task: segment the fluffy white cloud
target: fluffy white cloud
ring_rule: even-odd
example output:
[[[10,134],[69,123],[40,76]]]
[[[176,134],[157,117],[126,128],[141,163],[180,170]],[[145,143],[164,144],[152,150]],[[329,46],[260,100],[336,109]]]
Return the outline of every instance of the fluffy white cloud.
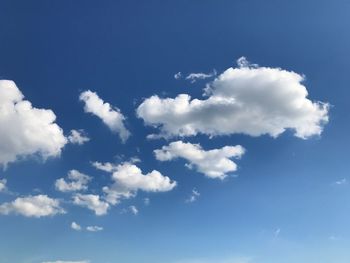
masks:
[[[7,184],[7,180],[5,179],[0,179],[0,192],[5,191],[7,189],[6,184]]]
[[[90,232],[96,232],[104,230],[103,229],[103,227],[97,226],[88,226],[87,225],[86,230]]]
[[[243,155],[245,151],[243,147],[239,145],[235,146],[226,146],[222,148],[218,149],[214,149],[206,151],[198,144],[185,143],[181,141],[175,141],[166,146],[164,146],[160,149],[154,150],[155,156],[157,160],[163,161],[167,161],[172,160],[178,158],[182,158],[188,161],[186,165],[189,169],[195,168],[197,171],[202,173],[211,178],[218,178],[222,179],[225,178],[228,172],[233,172],[237,170],[237,164],[229,158],[239,158]]]
[[[99,216],[104,215],[106,214],[109,208],[110,207],[108,203],[102,200],[101,200],[99,195],[87,194],[86,195],[82,194],[75,194],[73,197],[73,203],[80,206],[85,207],[95,212],[95,214]]]
[[[46,261],[41,263],[88,263],[91,262],[87,260],[77,261],[70,261],[59,260],[55,261]]]
[[[192,84],[193,83],[197,81],[197,80],[201,80],[213,77],[218,73],[215,70],[211,73],[193,73],[189,74],[186,78],[186,80],[190,80]]]
[[[305,80],[303,76],[291,71],[283,70],[279,68],[261,67],[249,64],[246,60],[241,58],[238,68],[229,68],[220,75],[205,88],[206,99],[192,99],[188,94],[181,94],[174,98],[161,98],[156,95],[146,99],[142,103],[137,109],[137,115],[148,125],[159,127],[161,131],[158,137],[191,136],[201,133],[211,136],[219,135],[242,134],[257,136],[267,134],[273,137],[277,137],[287,129],[291,129],[296,137],[305,139],[311,136],[320,135],[323,129],[323,125],[328,122],[328,116],[329,104],[320,102],[314,102],[308,99],[308,91],[302,83]]]
[[[90,141],[90,138],[86,135],[85,131],[81,129],[79,130],[73,130],[75,129],[71,130],[70,135],[68,137],[69,142],[73,144],[76,144],[81,145],[85,143],[86,142]]]
[[[58,214],[62,214],[66,212],[61,208],[59,200],[50,198],[46,195],[37,195],[35,196],[21,197],[16,199],[13,201],[8,203],[4,203],[0,205],[0,214],[8,215],[12,213],[22,215],[28,217],[38,217],[50,216]]]
[[[191,194],[188,199],[185,200],[186,203],[192,203],[194,202],[199,198],[200,194],[198,190],[194,189],[193,189],[191,193]]]
[[[109,187],[104,187],[103,190],[105,192],[107,201],[112,204],[117,204],[121,198],[130,198],[136,195],[137,191],[140,190],[148,192],[164,192],[172,190],[176,186],[176,182],[171,180],[169,177],[163,175],[159,172],[155,170],[149,173],[145,174],[142,173],[141,169],[134,164],[127,162],[119,165],[115,165],[108,163],[103,164],[96,162],[93,165],[97,168],[108,172],[112,172],[112,179],[114,180],[114,184]]]
[[[122,141],[125,142],[128,138],[130,136],[130,132],[126,128],[124,124],[125,117],[118,108],[112,107],[109,103],[105,102],[94,92],[89,90],[81,93],[79,99],[85,103],[84,111],[97,116],[109,127],[112,132],[118,133]]]
[[[104,163],[99,162],[95,161],[97,162],[92,162],[92,165],[97,169],[107,172],[112,172],[117,169],[117,166],[114,164],[108,162]]]
[[[67,192],[76,191],[87,190],[88,188],[88,183],[91,179],[91,177],[80,172],[76,170],[71,170],[68,172],[68,176],[69,182],[68,182],[63,178],[57,179],[55,183],[55,185],[56,189],[62,192]]]
[[[71,227],[73,230],[80,231],[82,228],[80,225],[75,222],[72,222],[71,225]]]
[[[49,157],[55,157],[60,155],[62,149],[67,142],[62,130],[55,122],[56,117],[52,110],[44,109],[40,109],[33,107],[29,101],[25,100],[23,95],[14,82],[9,80],[0,80],[0,165],[5,166],[9,163],[13,162],[20,158],[26,157],[30,155],[37,154],[45,159]]]

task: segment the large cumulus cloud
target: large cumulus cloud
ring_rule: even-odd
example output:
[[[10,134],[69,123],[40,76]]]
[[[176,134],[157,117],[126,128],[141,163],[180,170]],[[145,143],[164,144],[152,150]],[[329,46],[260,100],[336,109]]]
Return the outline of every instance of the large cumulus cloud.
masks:
[[[26,157],[33,154],[37,154],[45,158],[59,156],[63,147],[68,142],[63,133],[62,129],[55,123],[56,117],[53,111],[48,109],[39,109],[32,106],[31,102],[24,100],[24,96],[13,81],[7,80],[0,80],[0,166],[6,166],[7,164],[15,161],[19,158]]]
[[[204,89],[205,99],[193,99],[187,94],[181,94],[173,98],[161,98],[155,95],[145,99],[137,109],[137,115],[148,125],[160,128],[160,133],[152,136],[157,137],[192,136],[199,133],[211,136],[235,134],[239,133],[254,136],[267,134],[273,137],[277,137],[287,129],[291,129],[296,137],[305,139],[311,136],[320,135],[323,129],[323,125],[328,122],[328,114],[329,104],[310,100],[308,96],[308,92],[303,83],[304,77],[297,73],[278,68],[262,67],[250,64],[242,57],[238,62],[238,68],[229,68],[220,75]]]

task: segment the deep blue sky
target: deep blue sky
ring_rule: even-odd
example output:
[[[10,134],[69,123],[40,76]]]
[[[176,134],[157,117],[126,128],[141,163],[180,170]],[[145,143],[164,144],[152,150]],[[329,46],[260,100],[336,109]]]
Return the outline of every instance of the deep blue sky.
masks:
[[[235,259],[242,257],[252,258],[253,263],[347,263],[350,259],[350,203],[350,184],[334,185],[341,179],[349,180],[349,129],[350,9],[350,1],[303,1],[203,0],[93,1],[89,0],[33,1],[0,0],[0,78],[14,80],[24,95],[35,107],[52,109],[57,117],[57,122],[67,134],[72,129],[84,129],[92,140],[81,146],[67,145],[59,158],[50,159],[45,162],[31,158],[11,164],[7,169],[0,171],[0,178],[7,178],[9,190],[22,195],[34,194],[37,188],[49,196],[65,199],[67,214],[44,218],[29,218],[16,215],[0,216],[0,263],[40,263],[46,260],[89,260],[93,263],[152,263],[203,262],[236,263]],[[135,110],[144,98],[157,94],[172,98],[181,93],[187,93],[195,97],[201,96],[205,82],[198,82],[193,85],[187,81],[174,79],[174,73],[209,72],[215,68],[219,73],[235,64],[235,60],[242,56],[262,66],[278,67],[306,75],[305,85],[312,99],[331,103],[330,120],[320,137],[307,140],[297,139],[288,131],[276,139],[266,136],[254,138],[244,135],[221,136],[214,139],[201,135],[188,139],[193,143],[200,143],[206,149],[242,144],[248,151],[238,162],[237,176],[223,181],[206,178],[193,170],[185,169],[183,160],[162,163],[156,160],[151,152],[169,142],[162,140],[145,140],[146,135],[153,131],[135,116]],[[175,190],[165,193],[139,193],[136,198],[126,200],[109,211],[107,216],[97,217],[91,211],[68,203],[69,195],[57,192],[54,187],[55,180],[66,175],[69,169],[76,169],[94,177],[90,189],[98,189],[109,181],[108,175],[91,167],[90,161],[116,161],[121,154],[126,159],[137,155],[142,161],[139,165],[146,172],[155,168],[179,183]],[[84,113],[83,103],[79,101],[79,93],[88,89],[96,91],[101,98],[119,108],[127,118],[126,124],[132,135],[125,145],[96,118]],[[84,225],[102,225],[104,230],[96,233],[76,232],[69,228],[72,220]],[[184,202],[194,187],[202,194],[196,202],[189,204]],[[130,205],[136,205],[140,211],[137,216],[121,212]],[[0,203],[11,201],[14,196],[0,192]],[[143,204],[143,197],[151,198],[149,207]]]

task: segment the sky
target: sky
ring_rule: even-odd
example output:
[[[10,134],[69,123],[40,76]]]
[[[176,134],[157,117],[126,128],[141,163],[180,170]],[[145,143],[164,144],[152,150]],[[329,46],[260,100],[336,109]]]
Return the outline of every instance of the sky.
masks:
[[[350,1],[197,0],[99,1],[86,0],[34,1],[0,0],[0,263],[9,263],[261,263],[348,263],[350,259],[350,197],[349,152],[349,86]]]

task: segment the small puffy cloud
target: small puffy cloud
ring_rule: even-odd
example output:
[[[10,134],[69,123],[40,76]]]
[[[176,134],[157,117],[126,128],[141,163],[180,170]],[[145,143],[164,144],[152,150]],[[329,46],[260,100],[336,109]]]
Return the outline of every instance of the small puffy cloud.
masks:
[[[197,80],[201,80],[209,78],[216,76],[217,72],[215,70],[211,73],[190,73],[186,78],[186,80],[190,80],[191,83],[195,83]]]
[[[112,171],[116,170],[117,166],[116,165],[109,162],[103,163],[99,162],[95,161],[97,162],[92,162],[92,164],[96,169],[101,170],[107,172],[114,172]]]
[[[208,177],[213,178],[218,178],[222,179],[226,177],[228,172],[233,172],[237,170],[237,164],[229,158],[239,158],[243,155],[245,151],[243,147],[239,145],[235,146],[227,146],[217,149],[208,150],[208,151],[202,149],[202,148],[199,144],[195,144],[187,143],[180,141],[175,141],[166,146],[164,146],[160,149],[154,150],[155,156],[157,160],[162,161],[169,161],[178,158],[182,158],[189,162],[185,165],[190,169],[195,168],[198,172],[202,173]]]
[[[38,217],[52,216],[58,214],[62,214],[66,212],[61,208],[59,200],[50,198],[46,195],[35,195],[37,196],[20,197],[9,203],[4,203],[0,205],[0,214],[6,215],[13,214],[17,214],[22,215],[28,217],[35,217],[40,218]]]
[[[109,208],[110,207],[108,203],[102,200],[101,200],[99,195],[87,194],[75,194],[73,197],[73,203],[80,206],[85,207],[95,212],[96,215],[99,216],[107,214],[107,212]]]
[[[5,179],[0,179],[0,192],[2,192],[6,190],[7,188],[6,183],[7,185],[7,180]]]
[[[191,193],[191,194],[188,199],[185,200],[186,203],[191,203],[195,202],[198,199],[200,195],[199,191],[194,188]]]
[[[75,222],[72,222],[71,225],[71,227],[73,230],[80,231],[82,228],[80,225]]]
[[[85,112],[90,113],[98,117],[108,126],[111,131],[119,134],[120,139],[124,142],[127,140],[131,133],[125,128],[124,122],[125,118],[118,108],[112,107],[109,103],[105,102],[94,92],[89,90],[81,93],[80,96],[80,100],[84,102],[85,106],[84,108]]]
[[[31,155],[38,155],[45,159],[49,157],[56,157],[60,155],[62,149],[67,142],[62,130],[55,122],[56,116],[52,110],[35,108],[28,100],[24,100],[24,96],[13,81],[7,80],[0,80],[0,166],[5,166],[9,163],[14,162],[19,159],[27,157]]]
[[[76,170],[70,170],[68,173],[68,181],[67,181],[63,178],[57,179],[55,183],[55,185],[56,189],[62,192],[68,192],[86,190],[88,189],[88,183],[91,179],[91,177],[80,172]]]
[[[59,260],[55,261],[45,261],[41,263],[89,263],[91,262],[87,260],[77,261],[70,261]]]
[[[97,226],[88,226],[87,225],[86,230],[90,232],[96,232],[104,230],[103,229],[103,227]]]
[[[273,137],[277,137],[288,129],[293,131],[295,136],[305,139],[311,136],[319,135],[323,132],[323,127],[328,121],[329,104],[316,101],[311,101],[308,97],[308,92],[303,83],[305,77],[292,71],[284,70],[279,68],[261,67],[249,64],[245,59],[240,59],[238,68],[229,68],[208,84],[204,91],[204,99],[193,99],[187,94],[181,94],[174,98],[161,98],[155,95],[144,100],[137,109],[137,116],[143,119],[146,125],[160,128],[160,134],[150,136],[154,138],[160,137],[191,136],[199,134],[205,134],[211,136],[237,134],[243,134],[254,136],[269,135]]]
[[[139,212],[136,206],[132,205],[130,207],[129,205],[129,210],[132,214],[137,215]]]
[[[174,74],[174,78],[177,80],[181,78],[182,77],[182,73],[181,72],[177,72],[179,73]]]
[[[176,186],[176,182],[171,180],[169,177],[162,175],[159,171],[154,170],[149,173],[145,174],[142,173],[141,169],[134,164],[126,162],[119,165],[115,165],[110,163],[96,163],[96,162],[92,164],[97,168],[108,172],[112,172],[112,177],[114,184],[108,187],[104,187],[103,190],[106,195],[106,200],[113,205],[118,203],[122,198],[130,198],[136,195],[137,191],[141,190],[147,192],[164,192],[172,190]]]
[[[73,144],[76,144],[81,145],[85,143],[86,142],[90,141],[90,138],[86,135],[85,131],[81,129],[79,130],[73,130],[75,129],[71,130],[70,135],[68,137],[69,142]]]

